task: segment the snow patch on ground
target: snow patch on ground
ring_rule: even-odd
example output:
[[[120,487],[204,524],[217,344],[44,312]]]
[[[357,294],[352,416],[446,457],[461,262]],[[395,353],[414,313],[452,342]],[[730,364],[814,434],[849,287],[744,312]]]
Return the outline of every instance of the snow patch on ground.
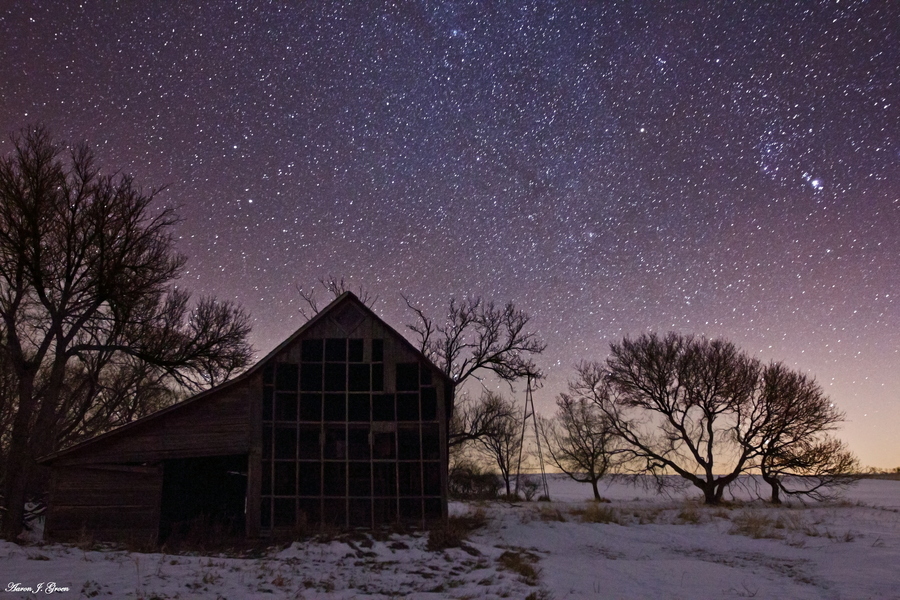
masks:
[[[207,599],[257,598],[412,599],[577,598],[900,598],[900,481],[864,480],[848,491],[843,502],[775,507],[747,500],[723,507],[704,507],[690,489],[659,497],[654,491],[613,483],[600,490],[610,503],[593,503],[589,487],[555,476],[550,481],[553,503],[451,503],[450,511],[455,517],[481,511],[488,524],[471,534],[463,546],[430,552],[425,533],[372,535],[361,533],[273,548],[261,558],[208,557],[79,548],[71,545],[32,543],[20,546],[0,541],[0,589],[20,589],[3,593],[2,598],[34,598],[54,584],[58,598]],[[751,496],[738,488],[736,497]]]

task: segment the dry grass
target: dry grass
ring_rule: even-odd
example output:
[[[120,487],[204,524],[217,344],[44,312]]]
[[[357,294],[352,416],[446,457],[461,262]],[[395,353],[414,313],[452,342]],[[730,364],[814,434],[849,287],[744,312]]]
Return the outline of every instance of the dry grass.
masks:
[[[679,512],[676,517],[677,522],[687,524],[697,524],[701,522],[702,518],[701,512],[695,504],[691,503],[686,503]]]
[[[608,523],[622,524],[616,509],[596,503],[589,503],[580,507],[572,508],[569,512],[583,522],[591,523],[610,524]]]
[[[537,586],[539,582],[540,570],[535,566],[538,561],[538,557],[529,552],[517,549],[504,551],[498,559],[498,562],[501,568],[517,573],[523,583],[532,586]]]
[[[450,517],[447,521],[433,528],[429,532],[426,548],[430,551],[440,551],[448,548],[461,547],[471,532],[484,527],[487,523],[487,518],[484,512],[480,509],[466,515]]]
[[[566,518],[559,509],[548,506],[541,506],[538,513],[539,517],[542,522],[566,522]]]
[[[734,535],[744,535],[756,539],[779,539],[785,536],[776,530],[776,521],[767,515],[757,511],[744,511],[733,518],[730,533]]]

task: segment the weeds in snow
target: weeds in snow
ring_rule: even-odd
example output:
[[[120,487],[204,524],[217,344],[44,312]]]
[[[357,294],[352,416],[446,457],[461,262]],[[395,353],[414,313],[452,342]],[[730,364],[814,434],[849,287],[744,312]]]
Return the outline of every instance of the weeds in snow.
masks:
[[[470,533],[485,526],[488,520],[484,512],[479,509],[472,513],[462,516],[450,517],[447,522],[429,531],[426,549],[433,552],[456,547],[461,547]]]
[[[591,503],[580,507],[574,508],[570,510],[570,514],[579,518],[582,522],[591,523],[610,524],[608,523],[621,524],[619,517],[615,509],[595,503]]]
[[[502,553],[498,560],[498,562],[502,568],[517,573],[520,577],[523,583],[532,586],[537,586],[539,581],[540,571],[535,565],[538,560],[537,556],[529,552],[522,550],[507,550]]]
[[[734,535],[744,535],[756,539],[765,539],[763,538],[778,539],[785,537],[780,533],[775,531],[776,522],[768,516],[755,511],[746,511],[734,517],[731,530],[728,532]]]

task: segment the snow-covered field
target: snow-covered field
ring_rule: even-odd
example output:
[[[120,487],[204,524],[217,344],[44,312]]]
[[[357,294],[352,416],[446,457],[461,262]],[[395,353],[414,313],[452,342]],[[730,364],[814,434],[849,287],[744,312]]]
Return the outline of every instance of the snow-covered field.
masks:
[[[839,501],[821,505],[772,507],[756,502],[739,502],[716,509],[700,505],[694,492],[666,497],[617,483],[601,490],[611,503],[593,503],[589,487],[555,476],[551,478],[551,502],[471,504],[452,503],[453,515],[481,513],[487,521],[461,547],[429,552],[426,535],[351,536],[272,549],[264,558],[247,559],[93,550],[55,544],[18,546],[0,541],[0,587],[3,598],[31,598],[45,594],[52,583],[58,598],[202,598],[457,599],[674,598],[820,598],[837,599],[900,598],[900,481],[863,480]]]

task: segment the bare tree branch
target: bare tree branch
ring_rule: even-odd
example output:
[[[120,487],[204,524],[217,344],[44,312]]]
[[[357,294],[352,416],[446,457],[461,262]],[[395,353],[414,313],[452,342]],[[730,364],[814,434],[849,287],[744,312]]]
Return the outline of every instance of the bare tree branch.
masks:
[[[317,294],[317,289],[315,285],[304,288],[298,284],[296,288],[302,302],[299,311],[307,321],[320,312]],[[336,298],[348,291],[352,291],[343,278],[338,279],[333,276],[317,280],[319,284],[332,299]],[[362,303],[372,309],[380,298],[360,286],[355,293]]]

